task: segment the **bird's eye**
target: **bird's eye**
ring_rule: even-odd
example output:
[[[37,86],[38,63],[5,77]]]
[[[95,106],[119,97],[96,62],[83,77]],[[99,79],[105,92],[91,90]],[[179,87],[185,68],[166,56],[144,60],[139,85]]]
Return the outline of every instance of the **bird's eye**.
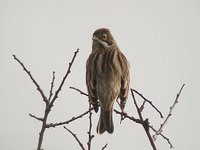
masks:
[[[107,38],[107,34],[103,33],[105,34],[102,34],[103,39],[106,40]]]

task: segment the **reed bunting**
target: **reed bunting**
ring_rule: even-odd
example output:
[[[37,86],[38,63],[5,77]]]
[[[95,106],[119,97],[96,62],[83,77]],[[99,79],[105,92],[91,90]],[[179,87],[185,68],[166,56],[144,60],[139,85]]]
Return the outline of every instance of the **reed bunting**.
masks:
[[[129,87],[129,63],[124,55],[119,49],[112,35],[108,29],[102,28],[96,30],[93,34],[92,41],[93,39],[92,47],[92,51],[87,60],[86,65],[86,81],[89,98],[94,108],[95,112],[99,112],[98,111],[100,105],[100,116],[99,121],[97,127],[97,133],[101,134],[106,131],[109,133],[113,133],[114,129],[112,116],[113,108],[114,101],[120,97],[120,105],[122,112],[125,106],[128,95]]]

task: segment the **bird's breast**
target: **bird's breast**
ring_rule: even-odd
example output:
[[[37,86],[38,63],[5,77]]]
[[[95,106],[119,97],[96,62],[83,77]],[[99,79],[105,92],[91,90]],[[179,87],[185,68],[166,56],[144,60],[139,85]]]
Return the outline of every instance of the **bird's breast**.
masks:
[[[95,67],[96,65],[96,72],[98,76],[106,78],[113,78],[111,77],[116,76],[120,74],[121,74],[121,69],[119,61],[117,57],[118,52],[116,50],[112,50],[106,51],[106,50],[103,52],[99,53],[99,57],[98,55],[97,59]]]

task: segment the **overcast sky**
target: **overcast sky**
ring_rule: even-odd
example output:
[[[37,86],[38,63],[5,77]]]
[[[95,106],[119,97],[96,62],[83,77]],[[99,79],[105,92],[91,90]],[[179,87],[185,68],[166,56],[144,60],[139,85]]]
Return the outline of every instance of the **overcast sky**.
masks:
[[[37,142],[41,123],[28,116],[28,113],[36,114],[39,118],[43,116],[44,104],[36,88],[26,74],[12,56],[14,54],[24,63],[38,82],[47,96],[48,94],[53,71],[56,72],[55,90],[57,88],[63,77],[66,71],[68,64],[77,48],[81,49],[72,67],[72,71],[63,88],[53,108],[49,117],[48,122],[58,122],[67,120],[84,112],[88,107],[87,98],[68,88],[74,86],[86,92],[85,75],[85,62],[91,51],[92,35],[95,30],[101,27],[105,27],[110,29],[121,50],[126,56],[130,63],[131,79],[131,87],[137,90],[154,103],[163,113],[165,118],[177,94],[183,83],[187,84],[183,90],[172,116],[164,129],[163,133],[169,138],[176,150],[200,149],[199,143],[200,135],[200,121],[199,117],[200,111],[199,107],[200,103],[199,87],[200,83],[200,4],[199,0],[168,0],[164,1],[158,0],[145,0],[141,1],[131,0],[124,0],[119,2],[115,0],[103,0],[99,1],[89,0],[80,1],[76,0],[71,1],[67,0],[0,0],[0,66],[1,70],[0,85],[1,96],[0,105],[0,150],[11,150],[15,149],[26,150],[36,149]],[[93,133],[95,136],[92,143],[92,149],[100,149],[108,142],[108,150],[119,149],[131,149],[144,150],[151,149],[149,142],[142,127],[138,124],[125,120],[121,125],[119,116],[113,113],[115,130],[111,136],[106,133],[102,136],[96,134],[96,127],[98,120],[99,114],[93,114]],[[67,149],[80,149],[74,138],[61,126],[54,129],[50,129],[46,130],[43,143],[44,150]],[[88,128],[88,116],[86,116],[66,126],[76,133],[85,146],[88,138],[87,132]],[[163,121],[155,111],[150,106],[146,105],[144,112],[144,117],[149,119],[150,123],[157,129]],[[137,118],[137,114],[131,96],[129,97],[125,111],[129,114]],[[170,148],[166,141],[159,137],[156,142],[156,144],[159,150],[166,150]],[[141,98],[137,100],[141,103]],[[116,104],[114,108],[119,108]]]

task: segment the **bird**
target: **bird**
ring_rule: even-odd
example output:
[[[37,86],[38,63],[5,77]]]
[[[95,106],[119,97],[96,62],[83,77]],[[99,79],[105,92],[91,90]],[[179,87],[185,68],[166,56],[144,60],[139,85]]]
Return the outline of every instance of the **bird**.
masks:
[[[109,29],[107,28],[99,28],[93,33],[92,40],[92,50],[86,62],[86,82],[89,99],[93,107],[95,112],[98,112],[100,106],[100,115],[96,130],[98,134],[102,134],[106,131],[111,134],[114,132],[113,117],[112,115],[113,111],[113,104],[119,97],[120,101],[119,105],[122,111],[124,110],[128,95],[130,81],[129,68],[129,63],[124,54],[120,50],[117,45]]]

